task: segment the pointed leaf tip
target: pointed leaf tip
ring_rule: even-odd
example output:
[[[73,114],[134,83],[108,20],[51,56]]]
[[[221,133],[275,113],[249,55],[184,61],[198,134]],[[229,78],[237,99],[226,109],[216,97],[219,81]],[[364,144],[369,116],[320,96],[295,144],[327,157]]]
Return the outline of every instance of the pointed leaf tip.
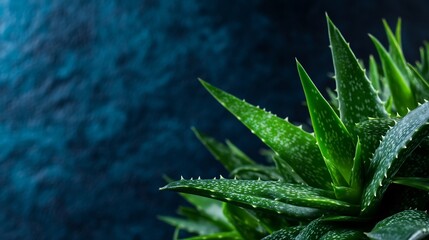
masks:
[[[316,144],[316,140],[311,134],[283,119],[239,99],[230,94],[219,89],[207,83],[202,82],[204,87],[228,110],[240,121],[247,127],[278,155],[282,161],[286,161],[309,185],[326,189],[332,189],[330,182],[329,174],[319,150]],[[310,169],[308,166],[312,166]]]
[[[334,69],[336,78],[336,87],[338,95],[340,118],[351,134],[356,138],[355,127],[354,129],[355,124],[367,119],[369,117],[386,117],[387,115],[382,102],[379,98],[375,90],[362,67],[338,28],[334,25],[332,21],[328,20],[328,30]]]
[[[384,47],[379,41],[378,39],[371,35],[369,35],[376,48],[382,63],[383,71],[386,75],[386,79],[392,96],[393,103],[396,109],[401,115],[405,115],[408,111],[407,112],[407,107],[414,109],[416,105],[412,91],[410,87],[407,82],[406,78],[403,73],[394,61],[388,52]]]
[[[298,71],[307,101],[307,104],[318,145],[330,174],[333,181],[336,186],[349,186],[351,172],[355,150],[353,140],[346,128],[330,105],[322,95],[310,78],[300,63],[298,61],[297,65]]]

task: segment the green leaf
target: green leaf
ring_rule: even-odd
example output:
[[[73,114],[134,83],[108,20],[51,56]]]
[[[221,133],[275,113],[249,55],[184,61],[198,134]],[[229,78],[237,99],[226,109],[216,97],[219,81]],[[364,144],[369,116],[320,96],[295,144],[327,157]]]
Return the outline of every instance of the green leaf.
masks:
[[[406,163],[402,165],[397,174],[396,173],[396,177],[423,177],[425,178],[429,176],[429,147],[427,142],[428,138],[426,137],[414,151],[406,157]]]
[[[200,213],[208,218],[210,218],[212,222],[216,223],[216,225],[223,229],[230,229],[231,225],[230,224],[226,218],[223,213],[222,206],[222,202],[212,199],[205,197],[198,196],[194,195],[181,193],[181,196],[184,198],[196,208]]]
[[[366,218],[359,216],[325,216],[320,219],[320,220],[326,222],[330,222],[347,223],[345,222],[358,223],[366,222],[370,221],[370,218]]]
[[[302,229],[304,229],[304,226],[296,226],[292,227],[289,227],[276,231],[262,239],[263,240],[288,240],[295,239],[295,237],[299,234]]]
[[[394,126],[387,132],[379,146],[376,150],[373,159],[370,164],[369,174],[368,179],[370,179],[369,183],[366,187],[362,203],[362,214],[365,215],[372,214],[377,206],[378,206],[391,180],[395,175],[405,160],[407,155],[411,153],[426,136],[428,132],[427,123],[429,119],[429,102],[421,105],[414,110],[410,112],[404,117]]]
[[[224,167],[230,172],[236,168],[245,165],[251,165],[256,164],[248,156],[241,151],[234,145],[228,141],[226,145],[219,142],[214,139],[207,136],[198,131],[196,128],[192,128],[192,130],[197,137],[216,159],[223,164]]]
[[[264,227],[269,233],[272,233],[287,226],[291,226],[292,223],[293,225],[294,220],[290,221],[283,216],[276,213],[266,213],[268,212],[255,210],[253,212],[256,217],[261,223]]]
[[[329,224],[330,223],[323,222],[319,219],[316,219],[311,222],[296,236],[295,240],[318,240],[324,235],[328,232],[335,229],[333,225]]]
[[[415,188],[420,189],[425,191],[429,191],[429,178],[408,177],[404,177],[398,178],[400,177],[393,179],[393,183],[399,184]]]
[[[363,240],[368,239],[364,233],[360,231],[347,229],[334,229],[336,230],[332,230],[324,234],[320,239],[321,240],[340,240],[338,239],[345,240]]]
[[[299,174],[285,161],[278,156],[273,156],[274,161],[279,172],[282,174],[284,181],[294,183],[306,184],[305,182]]]
[[[413,90],[414,92],[415,99],[418,101],[423,101],[428,98],[429,98],[429,82],[425,79],[422,76],[418,71],[416,68],[409,64],[408,65],[408,66],[411,71],[414,75],[416,81],[414,81],[415,85]]]
[[[222,232],[211,234],[193,237],[191,237],[181,240],[220,240],[218,239],[227,240],[242,240],[241,236],[237,232],[233,231],[229,232]]]
[[[352,137],[333,109],[321,94],[309,77],[299,62],[297,60],[297,66],[299,74],[305,94],[310,115],[316,138],[321,152],[333,181],[336,186],[349,186],[351,173],[351,169],[353,165],[353,159],[355,152],[355,147]]]
[[[285,183],[277,181],[239,180],[227,179],[214,180],[182,180],[170,183],[160,190],[170,190],[189,193],[214,198],[219,200],[237,204],[244,207],[265,210],[292,217],[299,218],[312,218],[335,211],[336,212],[347,215],[354,214],[358,211],[359,207],[345,202],[334,199],[332,192],[303,185]]]
[[[399,67],[395,63],[389,54],[379,41],[374,37],[370,35],[370,37],[374,44],[379,54],[382,64],[384,73],[391,92],[393,98],[393,102],[395,106],[397,111],[402,115],[404,115],[408,112],[407,108],[411,109],[415,108],[416,104],[410,87],[407,83],[406,76],[404,76]]]
[[[380,73],[379,73],[377,64],[373,55],[370,55],[369,60],[369,77],[373,87],[378,91],[381,91],[380,81]]]
[[[369,169],[370,159],[372,159],[375,151],[378,147],[382,138],[386,133],[395,123],[395,119],[385,118],[380,119],[371,119],[358,123],[356,127],[359,138],[361,141],[361,157],[364,165],[364,169]]]
[[[226,203],[224,206],[224,214],[234,226],[237,231],[242,237],[244,239],[260,239],[267,235],[267,233],[256,217],[251,214],[246,210],[240,207],[230,204]]]
[[[383,23],[387,37],[389,43],[389,47],[390,55],[392,59],[395,63],[396,65],[404,76],[408,76],[409,72],[408,71],[406,62],[399,42],[398,41],[397,35],[394,34],[388,24],[386,20],[383,20]],[[399,38],[400,36],[400,31],[399,33]]]
[[[402,22],[401,18],[398,18],[395,32],[396,40],[397,41],[400,48],[402,49],[401,31]]]
[[[425,79],[429,79],[429,44],[426,42],[425,42],[423,47],[420,48],[420,62],[417,63],[417,67],[420,73],[423,77]]]
[[[388,239],[415,240],[419,239],[423,239],[429,235],[429,215],[425,213],[420,211],[411,210],[407,210],[391,216],[379,222],[367,235],[371,239],[377,240]]]
[[[338,199],[345,200],[352,203],[359,203],[362,189],[361,187],[363,178],[362,171],[363,164],[361,154],[361,146],[359,138],[356,147],[355,156],[353,162],[353,166],[351,172],[350,183],[350,187],[334,186],[335,195],[336,195]]]
[[[340,118],[349,131],[354,134],[355,123],[368,119],[368,117],[386,117],[387,115],[382,103],[367,77],[365,73],[351,49],[349,45],[343,37],[338,29],[326,15],[329,32],[329,36],[331,47],[333,63],[335,71],[335,76],[339,101]]]
[[[274,115],[240,100],[233,96],[214,87],[206,82],[200,80],[202,84],[218,101],[241,121],[245,125],[250,129],[268,146],[274,151],[296,171],[300,173],[301,177],[311,186],[327,189],[332,189],[330,183],[329,174],[327,170],[322,157],[316,144],[315,138],[310,134],[304,131],[300,128],[283,119],[279,118]]]

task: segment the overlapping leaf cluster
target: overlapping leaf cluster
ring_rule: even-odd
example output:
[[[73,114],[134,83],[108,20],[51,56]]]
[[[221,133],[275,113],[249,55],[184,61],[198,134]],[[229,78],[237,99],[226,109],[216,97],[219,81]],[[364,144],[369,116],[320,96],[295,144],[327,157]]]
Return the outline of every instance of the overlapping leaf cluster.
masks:
[[[197,235],[186,239],[360,239],[421,239],[429,235],[429,215],[425,212],[429,206],[428,192],[429,188],[429,104],[425,101],[429,96],[429,48],[427,44],[421,50],[421,61],[415,65],[408,64],[403,55],[401,39],[401,21],[399,20],[394,31],[384,22],[388,43],[387,50],[375,37],[370,36],[379,55],[380,65],[372,55],[369,59],[369,68],[366,72],[333,22],[327,17],[329,37],[335,74],[336,92],[329,101],[324,98],[298,60],[297,69],[303,87],[314,133],[310,133],[284,119],[243,101],[201,80],[202,85],[222,104],[270,148],[266,153],[274,162],[276,166],[265,166],[256,163],[229,141],[223,144],[195,130],[197,137],[231,174],[230,178],[208,179],[183,179],[171,182],[161,189],[181,192],[194,207],[181,207],[178,213],[185,218],[161,217],[179,230],[184,230]]]

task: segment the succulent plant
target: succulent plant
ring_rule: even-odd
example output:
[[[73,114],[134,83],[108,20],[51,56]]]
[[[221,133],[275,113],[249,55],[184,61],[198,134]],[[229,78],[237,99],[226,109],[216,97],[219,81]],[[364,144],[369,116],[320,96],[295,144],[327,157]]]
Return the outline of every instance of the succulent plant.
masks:
[[[330,45],[335,73],[336,93],[329,92],[331,99],[326,101],[298,60],[297,67],[305,95],[313,132],[307,131],[271,113],[245,102],[201,80],[202,85],[228,110],[234,115],[271,149],[264,152],[272,166],[258,164],[230,142],[222,143],[201,133],[194,128],[195,134],[216,159],[220,161],[230,173],[229,178],[207,179],[183,179],[170,182],[160,190],[179,191],[194,207],[181,207],[178,213],[184,217],[159,217],[177,228],[175,239],[181,229],[197,235],[187,239],[332,239],[422,239],[429,236],[429,216],[426,212],[429,207],[429,104],[425,99],[429,98],[429,47],[427,43],[421,50],[421,60],[414,65],[407,63],[404,57],[401,44],[401,20],[397,24],[394,32],[384,20],[388,43],[387,50],[375,37],[370,36],[379,55],[380,65],[371,55],[369,59],[369,71],[364,70],[362,61],[358,60],[338,29],[327,16]]]

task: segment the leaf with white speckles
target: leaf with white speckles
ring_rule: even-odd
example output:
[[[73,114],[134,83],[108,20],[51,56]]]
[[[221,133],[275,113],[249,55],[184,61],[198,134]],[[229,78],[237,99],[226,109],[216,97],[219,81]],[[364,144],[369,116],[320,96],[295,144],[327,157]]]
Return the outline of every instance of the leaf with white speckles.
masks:
[[[263,240],[293,240],[299,234],[302,229],[304,229],[304,226],[296,226],[292,227],[289,227],[276,231],[262,239]]]
[[[223,211],[225,215],[234,226],[237,231],[242,237],[244,239],[260,239],[268,234],[268,233],[264,228],[256,217],[248,212],[247,210],[237,206],[231,204],[225,203]]]
[[[383,118],[381,119],[371,119],[361,122],[356,125],[356,129],[362,145],[361,148],[361,155],[364,166],[364,169],[368,169],[370,161],[382,138],[386,133],[389,129],[389,128],[393,126],[396,120],[389,118]]]
[[[355,124],[370,117],[378,118],[387,117],[387,114],[383,106],[383,104],[360,65],[349,45],[345,40],[338,29],[327,16],[327,18],[333,63],[335,71],[335,77],[337,88],[339,103],[340,118],[351,134],[354,134],[354,130]]]
[[[408,177],[407,177],[402,177],[398,178],[394,178],[393,183],[399,184],[415,188],[427,191],[429,191],[429,178]]]
[[[365,240],[369,238],[363,233],[363,232],[355,230],[343,229],[334,229],[336,230],[332,230],[324,234],[320,239],[321,240]]]
[[[374,157],[370,163],[368,180],[369,178],[370,180],[364,191],[364,194],[362,202],[362,215],[371,215],[379,204],[390,182],[406,159],[406,156],[410,154],[427,135],[428,131],[427,123],[429,119],[429,103],[425,103],[410,112],[399,121],[388,131],[375,152]]]
[[[370,35],[370,37],[374,44],[377,50],[380,57],[382,63],[383,69],[393,100],[397,112],[404,116],[408,112],[407,108],[414,109],[417,104],[416,103],[411,89],[407,82],[406,78],[398,67],[392,59],[388,52],[376,38]]]
[[[429,235],[429,215],[421,211],[411,210],[406,210],[391,216],[379,222],[367,235],[370,239],[377,240],[382,240],[386,239],[393,240],[412,240],[423,239]]]
[[[335,112],[316,87],[307,74],[301,65],[297,60],[297,66],[302,85],[304,90],[311,119],[312,124],[319,147],[335,186],[349,186],[352,166],[355,153],[355,145],[352,137]]]
[[[358,206],[334,199],[334,194],[330,191],[315,188],[308,186],[295,184],[291,184],[275,181],[241,180],[223,179],[213,180],[182,180],[170,183],[160,190],[170,190],[194,194],[208,197],[250,208],[254,208],[274,212],[292,217],[301,218],[312,218],[332,212],[345,215],[356,214],[359,210]]]
[[[328,232],[335,229],[336,228],[332,225],[328,223],[320,221],[322,220],[320,219],[316,219],[311,222],[296,236],[295,240],[318,240],[324,235]]]
[[[332,189],[331,187],[329,175],[322,157],[316,144],[315,138],[309,133],[283,119],[279,118],[274,115],[240,100],[233,96],[201,80],[202,84],[218,101],[241,121],[245,125],[250,129],[268,146],[274,151],[284,160],[311,186],[327,189]]]

